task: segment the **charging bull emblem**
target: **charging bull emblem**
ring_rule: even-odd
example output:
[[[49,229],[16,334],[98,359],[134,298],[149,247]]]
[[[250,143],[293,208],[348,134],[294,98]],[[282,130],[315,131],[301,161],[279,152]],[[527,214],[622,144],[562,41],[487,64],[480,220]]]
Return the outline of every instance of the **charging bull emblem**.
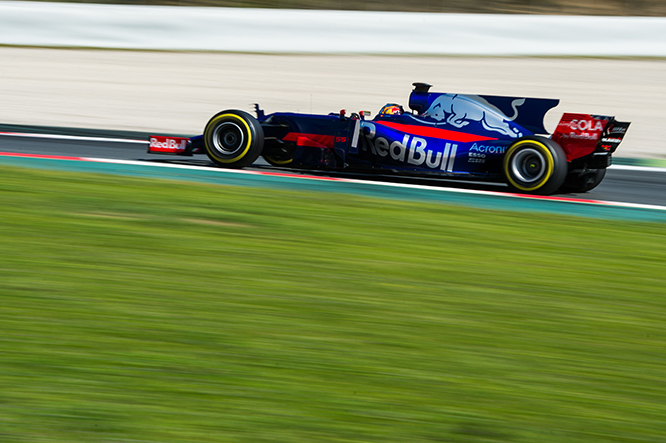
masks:
[[[518,115],[518,107],[525,103],[525,99],[515,99],[511,104],[514,114],[510,117],[506,116],[498,109],[479,97],[472,98],[460,95],[450,95],[442,94],[434,100],[424,115],[441,122],[442,121],[457,128],[462,128],[470,124],[470,122],[479,122],[485,130],[498,132],[506,136],[513,138],[517,138],[523,135],[518,129],[512,127],[508,122],[513,121]]]

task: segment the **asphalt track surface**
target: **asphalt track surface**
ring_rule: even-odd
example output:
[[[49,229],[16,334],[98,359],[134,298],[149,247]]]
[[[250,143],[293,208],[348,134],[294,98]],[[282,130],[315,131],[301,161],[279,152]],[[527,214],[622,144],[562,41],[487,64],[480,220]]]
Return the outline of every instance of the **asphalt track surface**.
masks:
[[[34,155],[78,157],[141,161],[157,164],[162,163],[176,163],[193,166],[214,166],[205,155],[197,155],[190,157],[170,156],[146,153],[147,142],[89,137],[75,139],[67,138],[52,138],[48,135],[14,135],[0,134],[0,152]],[[617,166],[612,166],[607,172],[605,179],[596,189],[584,194],[561,194],[564,198],[587,199],[643,205],[666,206],[666,169]],[[485,191],[507,192],[508,188],[502,184],[473,182],[435,178],[419,178],[388,175],[320,172],[304,171],[305,174],[370,180],[382,182],[415,184],[424,186],[469,189]],[[260,158],[250,169],[266,171],[282,171],[268,165]]]

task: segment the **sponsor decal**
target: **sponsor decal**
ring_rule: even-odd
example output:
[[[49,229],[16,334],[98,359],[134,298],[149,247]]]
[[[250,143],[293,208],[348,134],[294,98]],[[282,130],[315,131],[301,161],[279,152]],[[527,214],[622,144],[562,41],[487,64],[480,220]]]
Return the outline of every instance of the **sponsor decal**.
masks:
[[[506,147],[502,146],[496,146],[478,145],[475,142],[470,148],[470,152],[474,152],[492,154],[504,154]]]
[[[469,148],[468,159],[468,163],[485,163],[486,161],[487,154],[497,155],[505,153],[506,147],[502,146],[486,145],[480,145],[475,143]]]
[[[601,121],[597,120],[572,119],[568,124],[571,130],[576,131],[603,131],[603,125]]]
[[[469,152],[468,155],[468,163],[485,163],[486,154],[474,152]]]
[[[376,137],[376,128],[374,123],[362,123],[367,143],[363,145],[363,150],[367,152],[369,147],[371,153],[380,157],[389,157],[396,161],[415,166],[420,166],[424,165],[431,169],[437,169],[448,172],[453,172],[453,168],[458,146],[456,143],[445,143],[444,151],[440,152],[427,148],[427,140],[423,138],[409,134],[404,134],[401,141],[398,140],[391,142],[384,137]]]
[[[525,99],[514,99],[511,105],[514,112],[512,116],[508,117],[468,97],[456,94],[455,95],[441,94],[432,103],[424,115],[444,124],[453,126],[457,128],[462,128],[473,122],[480,123],[485,130],[496,132],[508,137],[515,138],[521,137],[523,134],[509,123],[517,118],[518,114],[518,108],[525,103]]]
[[[189,139],[185,138],[177,137],[173,137],[151,136],[150,139],[149,152],[181,153],[185,151]]]
[[[572,139],[596,141],[599,137],[604,128],[604,122],[600,120],[590,119],[573,119],[567,122],[563,117],[563,119],[558,126],[557,132],[559,132],[561,137],[565,139]]]
[[[621,138],[603,137],[601,141],[605,143],[619,143],[623,140]]]
[[[591,134],[587,133],[577,134],[573,132],[568,134],[563,134],[561,135],[565,138],[576,139],[593,140],[597,140],[597,138],[598,138],[596,134]]]
[[[625,134],[627,130],[627,128],[625,127],[616,126],[612,128],[611,129],[609,133],[610,134]]]

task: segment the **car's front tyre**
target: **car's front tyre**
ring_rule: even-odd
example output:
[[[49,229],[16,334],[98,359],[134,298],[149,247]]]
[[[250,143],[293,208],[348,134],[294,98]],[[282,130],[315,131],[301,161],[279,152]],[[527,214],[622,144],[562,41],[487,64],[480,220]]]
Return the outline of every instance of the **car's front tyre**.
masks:
[[[217,114],[210,119],[205,128],[203,138],[207,155],[213,162],[221,166],[231,168],[240,168],[251,165],[260,155],[263,149],[264,139],[263,129],[258,121],[248,113],[238,110],[226,110]]]
[[[520,193],[545,195],[552,194],[563,184],[568,172],[568,166],[564,150],[555,142],[547,138],[536,136],[522,138],[510,145],[505,154],[503,162],[503,170],[507,184],[514,191]]]

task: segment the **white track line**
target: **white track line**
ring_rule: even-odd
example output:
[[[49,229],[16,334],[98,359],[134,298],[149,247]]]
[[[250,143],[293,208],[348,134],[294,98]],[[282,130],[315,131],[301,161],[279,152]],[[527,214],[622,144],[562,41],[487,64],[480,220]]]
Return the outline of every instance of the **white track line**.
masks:
[[[320,177],[318,176],[243,170],[231,169],[222,169],[215,167],[195,166],[176,164],[169,164],[140,161],[93,158],[81,158],[85,161],[143,166],[151,166],[167,168],[193,170],[206,170],[211,172],[285,177],[299,179],[342,182],[367,185],[425,190],[463,194],[467,194],[491,196],[499,196],[544,201],[549,201],[582,204],[589,204],[601,206],[609,206],[666,211],[666,206],[588,199],[581,199],[561,197],[538,196],[492,191],[477,190],[456,188],[446,188],[423,185],[381,182],[377,181],[342,178]]]
[[[51,139],[69,140],[90,141],[115,142],[122,143],[148,144],[149,140],[124,139],[120,138],[113,138],[99,137],[66,135],[48,134],[28,133],[6,132],[0,132],[0,135],[18,137],[42,138]],[[649,172],[666,172],[666,167],[633,166],[629,165],[611,165],[609,168],[613,169]]]
[[[627,170],[633,171],[652,172],[666,172],[666,168],[662,167],[637,166],[627,165],[611,165],[608,169]]]
[[[84,157],[72,157],[66,159],[103,163],[110,163],[124,165],[149,166],[176,169],[203,170],[220,173],[243,174],[286,177],[307,180],[333,181],[349,183],[365,184],[388,187],[416,189],[426,189],[432,191],[495,196],[501,196],[534,200],[563,202],[581,204],[591,204],[601,206],[612,206],[639,209],[648,209],[662,211],[666,211],[666,206],[648,205],[637,203],[616,202],[603,200],[580,199],[561,197],[538,196],[492,191],[484,191],[472,189],[444,188],[402,183],[388,183],[369,180],[362,180],[332,177],[323,177],[310,175],[257,171],[249,171],[241,169],[221,169],[216,167],[158,163],[135,160],[121,160],[104,158]],[[617,169],[666,172],[666,168],[650,168],[634,166],[611,166]],[[16,153],[16,157],[30,158],[30,154],[22,154]],[[47,158],[50,156],[36,155],[34,157]],[[144,141],[134,140],[133,142],[148,143]],[[117,141],[127,141],[118,139],[107,139]],[[3,153],[11,157],[13,153]],[[105,140],[97,138],[91,138],[95,140]]]
[[[59,135],[55,134],[18,133],[16,132],[0,132],[0,135],[16,137],[37,138],[56,139],[63,140],[86,141],[116,142],[123,143],[149,144],[148,140],[125,139],[117,138],[94,137],[88,136]]]

